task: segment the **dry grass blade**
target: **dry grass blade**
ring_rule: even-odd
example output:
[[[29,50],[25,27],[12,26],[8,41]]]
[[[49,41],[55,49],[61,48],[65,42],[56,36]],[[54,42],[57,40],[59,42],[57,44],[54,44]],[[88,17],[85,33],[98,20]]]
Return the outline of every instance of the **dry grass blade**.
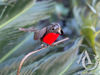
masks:
[[[39,49],[35,51],[33,51],[29,53],[25,56],[24,57],[21,61],[17,71],[17,75],[19,75],[21,68],[25,60],[31,55],[44,49],[50,46],[46,46],[44,47]],[[53,46],[55,46],[69,39],[70,38],[66,38],[61,40],[60,40],[54,43]]]

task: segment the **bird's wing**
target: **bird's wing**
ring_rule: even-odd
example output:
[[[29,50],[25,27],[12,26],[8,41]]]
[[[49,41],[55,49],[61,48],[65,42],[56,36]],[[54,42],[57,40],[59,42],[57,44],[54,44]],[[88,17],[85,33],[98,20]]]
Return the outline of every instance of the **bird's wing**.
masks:
[[[40,30],[35,32],[34,35],[34,40],[36,40],[40,39],[45,35],[46,31],[46,27],[44,27],[44,28]]]

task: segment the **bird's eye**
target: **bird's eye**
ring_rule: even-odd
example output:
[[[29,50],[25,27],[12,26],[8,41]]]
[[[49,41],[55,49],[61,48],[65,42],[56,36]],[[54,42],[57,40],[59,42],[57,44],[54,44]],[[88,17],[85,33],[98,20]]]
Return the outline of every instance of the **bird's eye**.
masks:
[[[51,29],[54,30],[54,28]]]

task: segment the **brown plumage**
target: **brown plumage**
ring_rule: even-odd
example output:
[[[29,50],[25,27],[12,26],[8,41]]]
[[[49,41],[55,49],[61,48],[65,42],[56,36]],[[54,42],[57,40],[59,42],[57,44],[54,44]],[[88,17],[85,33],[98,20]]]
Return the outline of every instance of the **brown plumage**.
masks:
[[[57,23],[52,23],[52,24],[39,30],[33,27],[29,28],[20,28],[19,30],[27,32],[34,32],[34,40],[40,40],[48,33],[52,33],[50,32],[56,33],[63,34],[63,32],[60,25]]]

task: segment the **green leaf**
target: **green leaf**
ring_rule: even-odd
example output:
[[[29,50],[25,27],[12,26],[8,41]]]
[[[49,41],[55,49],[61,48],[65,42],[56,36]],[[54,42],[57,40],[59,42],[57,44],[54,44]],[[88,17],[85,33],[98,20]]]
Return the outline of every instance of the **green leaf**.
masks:
[[[68,71],[70,67],[74,67],[72,66],[71,66],[75,61],[78,55],[77,55],[80,44],[81,46],[82,38],[78,38],[72,46],[72,47],[63,52],[58,52],[54,53],[56,52],[53,50],[58,49],[62,46],[57,45],[59,46],[55,47],[51,48],[52,47],[43,50],[34,54],[31,56],[25,61],[23,66],[22,67],[20,74],[22,75],[26,73],[28,74],[41,75],[39,74],[44,75],[48,75],[46,74],[51,75],[62,75],[67,74]],[[0,69],[0,71],[2,74],[6,74],[15,75],[16,73],[16,71],[18,67],[19,63],[18,63],[21,58],[22,60],[23,55],[12,59],[9,59],[11,60],[5,62],[0,65],[1,67],[1,65],[3,66],[1,71]],[[65,47],[67,45],[67,41],[66,43],[61,47]],[[7,72],[3,72],[5,71],[7,66],[8,66],[8,70]],[[6,64],[6,62],[10,63],[11,65]],[[13,65],[16,64],[15,66]],[[4,67],[5,65],[5,69]]]
[[[83,5],[82,6],[84,7],[80,7],[80,4],[76,4],[78,5],[75,4],[75,5],[73,8],[74,15],[80,28],[80,35],[85,37],[84,38],[83,44],[87,45],[89,48],[92,48],[92,52],[95,54],[96,53],[95,50],[95,34],[94,36],[95,30],[97,19],[97,15],[94,14],[90,11],[87,12],[88,7],[87,9],[84,4],[85,4],[89,1],[85,1]],[[81,1],[78,2],[81,3]]]
[[[22,68],[20,74],[24,74],[26,70],[27,75],[28,74],[31,74],[29,73],[38,75],[42,74],[40,75],[48,75],[46,74],[51,75],[62,75],[67,74],[67,73],[69,69],[76,59],[77,57],[78,49],[81,44],[82,40],[82,38],[80,39],[79,37],[75,42],[73,46],[69,49],[63,52],[56,53],[52,53],[51,51],[51,53],[46,55],[46,56],[39,60],[35,62],[35,60],[33,64],[32,61],[34,60],[31,60],[33,56],[32,55],[28,61],[27,61],[28,63],[30,59],[31,61],[32,62],[28,65],[26,66],[22,66],[24,67]],[[48,49],[41,51],[39,55],[37,56],[44,55],[41,53],[46,53]],[[12,75],[16,73],[15,71],[14,73],[10,74]]]
[[[34,47],[36,46],[32,46],[33,41],[34,42],[31,38],[31,42],[29,43],[28,41],[27,47],[24,48],[23,46],[23,48],[21,46],[25,44],[26,43],[20,43],[24,41],[25,41],[25,37],[28,38],[27,32],[26,34],[22,32],[19,31],[18,28],[28,26],[26,27],[31,26],[33,25],[31,24],[34,24],[39,21],[44,19],[48,19],[49,18],[51,13],[54,11],[53,8],[54,2],[48,1],[38,2],[34,5],[32,1],[28,0],[29,2],[28,4],[28,2],[25,4],[27,4],[22,10],[22,8],[20,9],[18,5],[18,8],[15,4],[14,8],[10,8],[15,10],[12,15],[9,13],[11,12],[10,10],[8,14],[7,12],[6,15],[9,15],[9,17],[10,18],[5,19],[7,18],[3,18],[0,22],[3,24],[1,24],[0,33],[0,43],[1,41],[0,46],[0,62],[2,62],[10,56],[15,54],[13,53],[17,50],[19,50],[19,51],[19,53],[23,53],[24,52],[20,52],[21,51],[25,50],[23,49],[27,50],[29,50],[26,48],[33,48]],[[21,6],[21,3],[24,4],[23,2],[26,2],[27,0],[26,1],[20,2],[19,3]],[[15,53],[16,57],[17,56],[19,55]],[[31,33],[31,37],[33,38],[33,36]],[[12,16],[10,17],[10,14]],[[16,11],[15,9],[16,6]],[[20,49],[20,47],[22,48]]]

